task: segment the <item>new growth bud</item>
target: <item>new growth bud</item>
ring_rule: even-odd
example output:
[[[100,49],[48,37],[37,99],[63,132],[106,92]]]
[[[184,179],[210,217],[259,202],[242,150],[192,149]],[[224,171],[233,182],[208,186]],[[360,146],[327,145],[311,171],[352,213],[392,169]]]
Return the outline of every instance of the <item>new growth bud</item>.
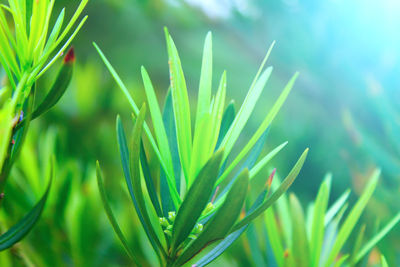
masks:
[[[173,223],[175,219],[176,215],[176,214],[173,210],[172,212],[168,212],[168,217],[169,221],[171,221]]]
[[[204,211],[203,210],[203,214],[207,214],[212,211],[213,211],[213,210],[215,207],[212,202],[209,202],[206,207]]]
[[[159,220],[160,225],[165,228],[166,228],[170,225],[169,224],[168,220],[164,217],[160,217]]]
[[[196,224],[195,228],[193,230],[193,234],[197,234],[201,233],[201,232],[203,229],[203,225],[201,224]]]

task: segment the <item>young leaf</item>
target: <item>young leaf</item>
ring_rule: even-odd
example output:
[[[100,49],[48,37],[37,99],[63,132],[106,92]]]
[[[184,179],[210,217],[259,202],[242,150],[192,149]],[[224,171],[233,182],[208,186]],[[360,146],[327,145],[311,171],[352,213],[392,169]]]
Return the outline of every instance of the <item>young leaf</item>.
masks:
[[[96,165],[96,171],[98,187],[101,199],[108,218],[112,226],[115,233],[120,240],[124,248],[128,254],[131,259],[139,266],[141,266],[140,265],[137,258],[134,253],[130,248],[126,239],[120,228],[118,223],[111,208],[105,191],[102,174],[99,163],[97,160]]]
[[[312,218],[312,222],[310,244],[310,250],[311,260],[310,262],[311,266],[318,266],[321,252],[324,235],[324,230],[325,228],[324,223],[325,215],[329,199],[329,195],[331,180],[331,176],[329,173],[320,187],[315,203],[314,210]]]
[[[168,171],[171,175],[167,177],[167,181],[171,189],[175,188],[175,178],[171,154],[169,146],[168,139],[165,129],[161,113],[155,92],[151,80],[146,70],[142,65],[141,70],[142,76],[146,94],[149,105],[150,112],[159,149],[162,157],[168,169]]]
[[[130,165],[131,180],[127,181],[129,186],[133,189],[133,193],[137,201],[137,205],[138,209],[142,215],[144,224],[148,228],[149,235],[156,245],[158,250],[165,259],[167,257],[166,253],[156,234],[155,230],[152,225],[149,215],[146,208],[141,182],[140,163],[140,147],[141,137],[145,116],[146,110],[146,106],[147,105],[143,104],[135,123],[131,139],[130,160]]]
[[[247,154],[252,148],[256,143],[261,136],[270,125],[280,109],[287,98],[299,74],[295,72],[295,74],[287,84],[278,98],[260,126],[250,140],[236,157],[233,161],[217,181],[217,184],[221,183]],[[269,76],[270,75],[260,76],[260,83],[264,83]],[[225,145],[223,140],[221,146]],[[231,128],[232,128],[235,123],[236,119],[235,120]],[[241,115],[238,114],[237,117]],[[227,137],[229,133],[228,131]]]
[[[187,193],[178,211],[174,224],[172,234],[172,251],[174,252],[183,241],[188,237],[209,200],[217,177],[223,154],[223,150],[220,150],[212,157],[202,169]]]
[[[195,127],[195,136],[200,129],[200,122],[204,115],[209,112],[210,106],[211,91],[212,81],[212,36],[211,32],[208,32],[205,40],[203,54],[202,65],[201,69],[199,89],[197,107]]]

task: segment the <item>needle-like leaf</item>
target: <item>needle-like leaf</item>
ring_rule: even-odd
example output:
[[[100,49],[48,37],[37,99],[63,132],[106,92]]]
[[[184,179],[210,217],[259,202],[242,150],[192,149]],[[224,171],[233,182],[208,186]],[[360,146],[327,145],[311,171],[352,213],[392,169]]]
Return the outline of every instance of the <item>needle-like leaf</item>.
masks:
[[[297,162],[288,175],[284,180],[277,190],[269,197],[268,197],[266,201],[255,210],[240,221],[233,227],[232,231],[235,231],[239,229],[250,222],[264,212],[268,208],[289,188],[296,178],[300,171],[304,163],[308,153],[308,147],[302,154]]]
[[[189,236],[197,221],[207,204],[211,196],[214,185],[217,178],[219,168],[222,160],[223,150],[219,150],[215,154],[202,169],[187,193],[179,209],[174,223],[172,235],[172,251],[174,252],[183,241]]]
[[[102,173],[100,167],[98,160],[96,163],[96,170],[97,180],[100,196],[105,210],[108,218],[113,228],[115,233],[120,240],[124,248],[128,254],[131,259],[139,266],[141,266],[140,265],[137,258],[134,253],[129,246],[127,240],[119,226],[119,225],[109,204],[107,196],[105,191]]]
[[[193,241],[188,246],[177,259],[176,264],[178,266],[182,265],[193,257],[203,249],[207,245],[218,240],[225,238],[228,234],[234,223],[237,219],[242,208],[245,200],[248,188],[249,178],[247,169],[245,169],[239,176],[237,180],[228,194],[223,204],[216,213],[197,238]]]

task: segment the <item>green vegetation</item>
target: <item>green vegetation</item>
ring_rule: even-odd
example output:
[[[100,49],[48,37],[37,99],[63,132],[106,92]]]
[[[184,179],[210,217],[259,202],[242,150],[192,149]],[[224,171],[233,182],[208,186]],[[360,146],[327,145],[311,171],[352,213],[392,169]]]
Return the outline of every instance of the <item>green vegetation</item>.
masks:
[[[235,175],[225,187],[221,186],[241,161],[253,150],[257,150],[264,145],[263,136],[293,87],[297,74],[290,80],[264,120],[246,145],[229,164],[227,160],[254,107],[272,72],[272,67],[263,70],[273,46],[271,46],[255,77],[242,106],[236,115],[233,102],[225,108],[226,90],[226,71],[222,74],[216,95],[212,97],[212,38],[210,32],[206,38],[204,48],[194,132],[192,140],[190,108],[186,83],[179,56],[171,36],[166,32],[171,81],[162,114],[148,72],[142,67],[142,75],[156,138],[152,135],[149,126],[145,125],[146,104],[139,110],[122,81],[99,48],[95,45],[109,70],[131,104],[134,115],[134,125],[129,148],[120,118],[117,116],[117,132],[119,148],[126,181],[133,203],[150,242],[160,261],[160,265],[173,266],[181,266],[195,256],[205,247],[217,241],[226,242],[226,237],[239,231],[272,205],[288,188],[298,175],[307,155],[308,149],[305,150],[287,177],[273,194],[261,202],[241,220],[237,221],[246,197],[249,183],[255,176],[287,143],[277,147],[255,164],[241,166],[242,171]],[[98,164],[98,182],[104,205],[109,219],[126,250],[134,261],[138,262],[132,248],[128,244],[107,201],[100,168]],[[146,151],[141,138],[144,132],[161,168],[161,176],[156,178],[152,177],[148,166],[155,165],[148,162]],[[151,205],[154,209],[146,209],[145,195],[149,195]],[[159,219],[159,225],[152,225],[151,217]],[[146,182],[147,193],[142,188],[142,180]],[[153,181],[161,185],[158,193]],[[209,199],[218,197],[214,203]]]
[[[71,49],[65,57],[63,64],[55,81],[42,102],[38,104],[35,103],[36,90],[35,83],[54,63],[65,51],[85,21],[85,17],[66,41],[64,40],[70,32],[83,9],[88,1],[82,1],[75,14],[63,29],[64,15],[64,10],[60,13],[54,26],[50,29],[50,21],[55,1],[21,1],[9,0],[9,6],[4,5],[0,6],[0,62],[7,76],[7,84],[1,89],[0,116],[0,190],[1,194],[0,201],[7,197],[3,192],[13,165],[18,157],[29,127],[30,122],[46,112],[57,103],[65,91],[71,78],[74,58],[74,53]],[[0,236],[0,251],[10,247],[20,240],[29,232],[40,216],[48,196],[53,174],[53,167],[49,172],[49,184],[42,198],[28,214],[6,232]],[[11,15],[15,32],[8,24],[6,15]],[[50,36],[46,35],[51,30]],[[52,166],[51,159],[48,161]]]
[[[265,1],[75,0],[0,0],[0,266],[198,266],[400,266],[399,181],[400,177],[398,87],[399,56],[396,49],[400,44],[396,33],[400,6],[392,1],[357,3],[342,1]],[[172,38],[165,26],[174,33]]]

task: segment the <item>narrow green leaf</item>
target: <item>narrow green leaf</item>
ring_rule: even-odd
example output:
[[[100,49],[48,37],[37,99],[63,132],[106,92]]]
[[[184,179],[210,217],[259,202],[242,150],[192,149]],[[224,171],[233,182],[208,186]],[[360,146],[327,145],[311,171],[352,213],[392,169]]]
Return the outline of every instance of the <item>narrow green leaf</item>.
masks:
[[[225,101],[226,97],[226,92],[227,82],[226,71],[224,71],[221,78],[215,100],[212,107],[211,114],[211,128],[210,132],[211,132],[210,142],[210,146],[208,151],[206,151],[207,154],[211,154],[215,150],[219,135],[222,120],[224,112]]]
[[[216,146],[217,149],[221,148],[220,147],[220,145],[225,136],[227,132],[231,126],[236,114],[235,108],[234,105],[234,101],[231,101],[226,108],[223,115],[220,128],[219,134]]]
[[[289,198],[291,208],[292,220],[294,223],[292,224],[293,230],[292,229],[293,239],[293,244],[292,248],[293,256],[297,266],[301,267],[305,267],[309,266],[309,259],[310,253],[305,224],[304,213],[300,203],[295,195],[291,194]]]
[[[214,207],[219,207],[222,203],[227,193],[231,188],[237,178],[244,169],[252,169],[254,166],[258,158],[261,153],[263,148],[266,141],[269,130],[269,127],[260,138],[257,143],[250,152],[249,155],[240,167],[237,172],[233,179],[231,179],[227,186],[225,186],[222,192],[218,194],[217,198],[214,204],[216,206]],[[250,170],[249,174],[251,180],[252,171]]]
[[[325,264],[326,267],[330,266],[334,261],[353,229],[367,204],[375,189],[380,175],[380,170],[375,170],[363,193],[347,217],[339,231],[338,235],[331,251],[327,260]]]
[[[221,183],[230,173],[236,166],[247,154],[256,143],[260,137],[270,125],[280,109],[287,98],[298,76],[298,73],[295,74],[288,83],[285,87],[281,94],[276,101],[268,114],[260,126],[250,140],[241,151],[217,181],[217,184]],[[260,78],[260,84],[266,83],[266,79],[270,76],[266,73],[268,69],[267,69],[264,76],[262,75]],[[224,147],[224,142],[220,145]],[[229,131],[226,136],[229,136]],[[233,124],[235,124],[236,118]],[[237,117],[241,115],[238,114]],[[257,87],[257,83],[255,87]]]
[[[255,84],[255,86],[249,90],[245,99],[234,120],[231,126],[225,136],[221,144],[221,147],[224,147],[226,152],[225,151],[224,161],[231,151],[238,138],[249,118],[271,74],[273,68],[269,66],[262,74]],[[264,128],[263,132],[266,130]]]
[[[343,255],[335,262],[334,267],[339,267],[343,266],[344,262],[348,259],[349,255],[348,254],[344,254],[346,255]]]
[[[355,263],[356,256],[360,249],[364,238],[366,226],[364,223],[361,227],[361,228],[358,233],[354,243],[352,253],[349,259],[349,266],[355,266],[356,262]]]
[[[0,236],[0,252],[12,246],[18,242],[28,234],[34,226],[39,219],[42,213],[49,193],[53,178],[54,174],[54,160],[51,160],[51,163],[49,173],[49,182],[46,190],[44,194],[38,203],[33,207],[31,211],[27,214],[16,224],[12,227],[5,233]]]
[[[141,109],[136,120],[133,131],[131,141],[130,168],[131,178],[132,178],[129,182],[133,190],[134,195],[137,201],[137,205],[139,210],[143,217],[144,222],[147,227],[149,234],[151,238],[155,243],[159,251],[164,258],[168,257],[153,227],[148,213],[146,207],[141,183],[140,162],[140,148],[141,136],[145,117],[146,111],[146,106],[144,103]]]
[[[222,206],[217,211],[211,220],[197,238],[188,245],[188,246],[177,259],[176,264],[178,266],[182,265],[193,257],[203,249],[203,248],[211,243],[226,237],[237,219],[243,206],[247,193],[249,180],[248,171],[246,168],[239,176],[232,188],[229,192]]]
[[[251,213],[246,216],[245,218],[240,221],[233,227],[232,231],[235,231],[239,229],[250,222],[261,214],[274,203],[275,203],[278,198],[289,188],[296,178],[300,171],[303,165],[308,153],[308,147],[302,154],[297,162],[288,175],[284,180],[277,190],[269,197],[267,199],[264,203]]]
[[[43,54],[46,54],[53,45],[57,38],[61,30],[64,19],[65,13],[65,9],[63,8],[60,13],[55,23],[48,39],[46,43],[45,47],[43,51]]]
[[[325,227],[329,224],[334,217],[336,215],[346,202],[350,194],[350,190],[348,189],[342,194],[328,210],[326,213],[324,223]]]
[[[144,147],[143,142],[141,142],[140,149],[140,159],[144,178],[145,178],[146,187],[148,191],[150,199],[158,217],[163,217],[163,216],[159,202],[154,184],[153,179],[152,179],[149,165],[145,151]]]
[[[213,101],[211,106],[208,112],[204,113],[199,121],[199,127],[195,133],[193,142],[192,155],[190,168],[189,187],[199,171],[204,165],[215,150],[215,146],[217,141],[221,123],[225,101],[226,93],[226,72],[224,72],[221,78],[219,88],[216,97]]]
[[[217,177],[223,154],[223,150],[220,150],[212,157],[202,169],[187,193],[178,211],[174,224],[172,234],[172,255],[180,244],[189,236],[197,221],[207,204],[211,196],[214,185]]]
[[[279,229],[273,207],[270,208],[265,211],[264,219],[265,217],[265,223],[268,235],[267,237],[271,246],[276,262],[279,267],[283,267],[284,265],[284,249],[283,247],[281,238],[279,234]],[[288,222],[285,221],[281,221],[283,225],[284,224]]]
[[[329,198],[331,179],[331,174],[328,174],[324,181],[321,185],[316,198],[312,219],[311,229],[310,248],[310,253],[311,257],[310,266],[318,266],[323,243],[325,225],[324,227],[325,214],[327,209]]]
[[[176,192],[174,172],[171,154],[168,142],[168,138],[165,130],[163,121],[161,113],[155,92],[151,80],[146,70],[142,65],[141,70],[142,76],[146,94],[149,105],[149,109],[154,127],[155,134],[160,152],[168,170],[171,175],[166,177],[169,179],[167,180],[170,188],[175,188]]]
[[[75,60],[74,50],[71,48],[63,60],[63,64],[60,70],[54,83],[44,99],[38,106],[34,111],[32,115],[32,120],[43,114],[52,108],[61,98],[64,94],[71,80],[73,72],[73,68]]]
[[[139,112],[138,108],[131,96],[128,90],[115,70],[112,66],[96,43],[93,44],[104,63],[117,84],[125,96],[132,108],[135,115],[137,116]],[[163,169],[168,177],[173,177],[173,174],[169,173],[169,171],[162,157],[158,148],[155,140],[149,128],[145,122],[144,126],[144,130],[154,151],[154,152],[158,159]],[[175,207],[178,207],[181,201],[178,192],[171,189],[171,194]],[[166,178],[169,179],[171,178]]]
[[[225,238],[216,246],[208,253],[197,262],[196,262],[195,266],[197,267],[201,267],[206,265],[214,260],[218,257],[236,241],[247,228],[250,225],[246,225],[240,229],[235,232],[232,233]],[[264,201],[266,194],[266,190],[263,190],[259,195],[256,200],[250,208],[248,212],[252,212],[255,209]]]
[[[65,50],[69,47],[71,43],[78,33],[86,21],[88,17],[89,16],[85,16],[78,25],[74,32],[71,35],[64,43],[60,49],[56,52],[54,57],[45,65],[50,54],[42,56],[42,57],[36,68],[32,71],[32,74],[28,81],[29,84],[32,83],[41,77],[63,54]]]
[[[89,0],[82,0],[79,5],[71,19],[69,21],[67,25],[64,29],[63,31],[57,39],[57,40],[53,46],[54,48],[53,48],[54,50],[57,45],[58,46],[70,31],[73,26],[78,19]]]
[[[198,131],[200,131],[200,122],[205,114],[209,112],[210,106],[212,79],[212,36],[211,32],[208,32],[205,40],[203,54],[201,71],[200,78],[198,97],[196,117],[195,128],[195,136]]]
[[[181,168],[178,149],[177,147],[174,116],[173,113],[172,101],[171,90],[168,90],[164,105],[163,113],[162,115],[166,133],[168,138],[168,141],[170,148],[174,171],[175,179],[175,184],[178,194],[182,191],[180,190],[181,182]],[[177,211],[173,203],[172,198],[168,184],[166,175],[163,169],[161,167],[160,172],[160,191],[161,201],[164,217],[168,217],[168,212],[173,211]]]
[[[105,190],[102,173],[100,167],[98,160],[96,163],[96,171],[98,187],[101,199],[108,218],[112,226],[115,233],[121,242],[124,248],[131,259],[139,266],[140,266],[139,262],[136,256],[129,246],[127,240],[124,235],[120,228],[118,223],[110,206],[109,203]]]
[[[165,27],[166,38],[168,51],[170,72],[170,80],[173,104],[176,125],[176,129],[179,153],[182,167],[187,184],[188,183],[191,158],[192,140],[191,127],[190,108],[187,89],[179,55],[173,40]]]
[[[131,199],[137,213],[139,219],[152,246],[158,257],[160,256],[156,242],[153,238],[148,227],[139,207],[137,199],[134,192],[131,174],[129,159],[130,159],[130,155],[124,130],[119,114],[116,121],[117,139],[118,147],[119,151],[125,179]]]
[[[388,232],[392,230],[400,220],[400,211],[384,228],[380,231],[369,241],[364,245],[358,253],[356,257],[355,262],[356,263],[364,257],[380,240],[388,234]]]
[[[283,143],[271,151],[258,162],[255,166],[251,168],[250,173],[250,179],[254,178],[277,154],[289,143],[287,142],[285,142]]]

